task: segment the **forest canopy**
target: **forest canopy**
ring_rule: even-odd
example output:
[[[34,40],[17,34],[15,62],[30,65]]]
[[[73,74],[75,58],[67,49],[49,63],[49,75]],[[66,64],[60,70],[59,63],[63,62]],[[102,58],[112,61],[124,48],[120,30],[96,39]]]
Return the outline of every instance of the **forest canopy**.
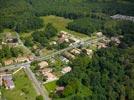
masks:
[[[53,15],[62,16],[66,18],[76,19],[86,17],[88,17],[95,13],[103,13],[107,15],[113,15],[118,13],[128,15],[134,15],[134,5],[133,0],[123,0],[125,1],[119,0],[77,0],[5,0],[0,0],[0,31],[4,28],[10,28],[15,30],[18,32],[26,32],[28,31],[37,29],[42,27],[43,25],[43,23],[39,17],[40,16],[49,15]]]

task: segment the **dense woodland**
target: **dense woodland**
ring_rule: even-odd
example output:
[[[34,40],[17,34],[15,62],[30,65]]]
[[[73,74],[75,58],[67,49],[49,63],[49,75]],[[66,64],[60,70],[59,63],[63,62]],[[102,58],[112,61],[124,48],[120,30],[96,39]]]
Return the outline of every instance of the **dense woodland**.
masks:
[[[60,92],[55,94],[50,94],[55,98],[64,98],[68,100],[133,100],[134,96],[134,46],[134,35],[133,37],[134,31],[133,32],[134,25],[132,24],[127,24],[123,25],[126,26],[122,32],[124,37],[122,40],[121,44],[119,46],[115,46],[114,43],[109,43],[109,47],[105,49],[103,48],[95,52],[92,59],[88,58],[86,55],[82,55],[71,62],[70,66],[72,67],[72,71],[69,73],[61,77],[57,83],[57,84],[61,86],[65,86],[64,92]]]
[[[70,23],[67,28],[71,30],[77,31],[86,34],[90,35],[94,32],[101,31],[106,35],[110,37],[110,36],[114,36],[123,35],[122,41],[120,45],[115,47],[114,43],[110,43],[108,48],[99,50],[95,52],[92,59],[88,58],[86,55],[82,55],[76,59],[72,61],[70,65],[73,70],[65,75],[61,77],[57,83],[57,85],[61,86],[65,86],[65,90],[62,92],[50,95],[56,99],[63,98],[66,100],[133,100],[134,96],[134,36],[134,22],[125,21],[113,20],[108,16],[116,14],[118,13],[121,14],[134,16],[134,0],[0,0],[0,32],[5,28],[10,28],[19,32],[27,32],[33,30],[39,29],[39,28],[43,27],[43,21],[38,17],[46,15],[54,15],[61,16],[67,18],[73,19],[74,21]],[[52,37],[56,35],[57,31],[51,24],[47,24],[45,30],[41,31],[36,31],[32,34],[32,38],[27,39],[24,43],[28,46],[33,45],[34,42],[38,42],[45,47],[48,43],[48,40]],[[8,47],[4,47],[0,52],[0,59],[4,57],[10,58],[10,56],[17,56],[16,52],[11,52]]]
[[[43,24],[42,20],[38,18],[38,16],[51,15],[51,14],[59,16],[62,16],[67,18],[76,19],[84,17],[89,17],[93,14],[96,13],[109,15],[113,15],[118,13],[128,15],[134,15],[134,5],[133,0],[91,0],[5,0],[0,0],[0,31],[4,28],[10,28],[15,30],[18,32],[26,32],[28,31],[37,29],[42,27],[43,25]]]
[[[56,36],[58,32],[57,33],[57,29],[50,23],[48,23],[45,28],[45,29],[41,31],[37,31],[33,32],[32,37],[25,38],[24,41],[25,39],[24,44],[29,47],[30,47],[34,45],[34,43],[39,43],[41,47],[42,45],[44,47],[48,46],[49,42],[52,37]]]
[[[90,59],[86,56],[82,56],[74,60],[71,65],[73,70],[69,73],[61,77],[57,84],[61,86],[65,86],[65,88],[63,92],[52,95],[56,98],[62,97],[62,98],[66,97],[67,100],[133,100],[134,96],[134,84],[133,86],[134,80],[134,62],[133,64],[134,58],[134,47],[129,48],[125,49],[120,49],[116,47],[110,47],[106,49],[101,49],[96,52],[93,57],[92,60]]]

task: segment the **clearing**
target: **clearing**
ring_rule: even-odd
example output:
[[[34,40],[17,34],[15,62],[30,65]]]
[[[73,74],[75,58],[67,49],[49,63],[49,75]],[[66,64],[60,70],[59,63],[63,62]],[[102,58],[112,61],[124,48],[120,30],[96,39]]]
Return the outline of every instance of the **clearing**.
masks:
[[[44,21],[45,26],[47,23],[51,23],[56,27],[58,31],[66,31],[70,33],[76,37],[81,38],[86,38],[90,36],[77,32],[73,31],[72,31],[66,28],[68,23],[73,21],[73,20],[62,17],[55,16],[53,15],[48,15],[50,16],[45,16],[41,17]]]
[[[49,93],[55,91],[57,84],[56,86],[56,81],[58,80],[53,81],[45,84],[44,85],[44,86],[47,90]]]

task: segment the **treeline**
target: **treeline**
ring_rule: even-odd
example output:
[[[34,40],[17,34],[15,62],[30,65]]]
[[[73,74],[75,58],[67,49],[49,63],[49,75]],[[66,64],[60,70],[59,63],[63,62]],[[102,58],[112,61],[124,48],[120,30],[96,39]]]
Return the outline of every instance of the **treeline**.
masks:
[[[127,0],[125,4],[124,1],[118,0],[114,1],[116,0],[37,0],[30,0],[31,5],[35,8],[36,13],[38,16],[43,15],[49,15],[51,14],[65,17],[70,18],[78,18],[88,16],[92,13],[96,13],[97,12],[101,13],[105,13],[109,15],[117,14],[118,13],[128,15],[133,15],[134,13],[134,4],[132,2],[128,1]]]
[[[134,51],[134,47],[129,48],[125,49],[119,49],[115,47],[110,47],[107,49],[101,49],[97,51],[94,55],[92,60],[85,56],[82,56],[74,60],[71,65],[72,67],[72,71],[69,73],[61,77],[57,83],[57,84],[61,86],[65,86],[65,88],[63,92],[60,92],[53,95],[53,98],[64,98],[68,100],[133,100],[134,96],[133,91],[134,93],[134,84],[133,86],[134,80],[134,73],[133,75],[134,68],[133,64],[134,66],[133,60],[134,54],[133,49]]]
[[[66,87],[65,88],[62,92],[51,93],[50,96],[51,96],[55,99],[59,99],[60,98],[70,100],[133,100],[134,96],[134,84],[133,86],[134,80],[134,52],[134,35],[133,37],[134,31],[134,26],[133,22],[123,21],[119,21],[119,23],[117,29],[121,29],[120,31],[123,38],[121,39],[121,43],[117,46],[113,43],[109,43],[109,44],[108,48],[104,48],[100,49],[94,53],[92,59],[87,57],[86,55],[82,55],[77,58],[70,63],[71,68],[72,66],[72,71],[68,73],[63,76],[58,80],[57,85],[62,86]],[[113,23],[112,25],[110,21],[109,23],[111,24],[106,24],[107,27],[113,27]],[[110,30],[109,32],[114,32],[116,36],[117,35],[115,31]],[[116,22],[115,24],[114,22],[114,26],[116,26]],[[110,36],[108,32],[107,34],[109,36]],[[118,21],[114,21],[117,22],[118,22]]]
[[[30,38],[26,38],[24,43],[25,45],[30,47],[30,46],[34,45],[34,42],[40,43],[41,46],[46,46],[50,43],[48,43],[51,38],[57,35],[58,32],[56,28],[50,23],[48,23],[43,31],[36,31],[32,33],[32,38],[28,37]]]
[[[26,0],[0,0],[0,30],[4,28],[9,28],[14,30],[18,32],[26,32],[28,31],[37,29],[43,26],[43,21],[37,17],[35,15],[33,9],[30,5],[30,4],[27,3]]]
[[[71,62],[70,66],[72,67],[72,71],[68,73],[63,76],[58,80],[57,85],[65,87],[64,91],[55,93],[52,93],[49,95],[56,99],[61,98],[63,98],[69,100],[133,100],[134,96],[133,91],[134,93],[134,84],[133,86],[134,80],[134,73],[133,75],[134,68],[134,64],[133,60],[134,56],[134,46],[132,45],[126,48],[122,48],[112,45],[105,49],[104,48],[99,50],[95,52],[92,58],[93,59],[88,58],[86,55],[82,55],[77,58]]]
[[[0,0],[0,31],[4,28],[10,28],[15,30],[18,32],[26,32],[28,31],[37,29],[42,27],[43,25],[43,21],[37,17],[47,15],[53,15],[62,16],[66,18],[75,19],[92,16],[91,15],[94,13],[104,13],[107,15],[111,15],[119,13],[121,14],[130,15],[134,15],[134,5],[133,1],[129,1],[129,0],[122,1],[118,0],[119,1],[111,0],[5,0]]]
[[[1,63],[3,59],[8,59],[12,57],[18,57],[19,55],[23,55],[23,52],[21,48],[17,47],[10,47],[7,45],[2,45],[2,49],[0,49],[0,61]]]
[[[69,23],[67,27],[68,29],[79,32],[89,35],[90,35],[95,32],[99,32],[100,31],[104,33],[105,35],[110,36],[125,35],[123,34],[127,35],[129,34],[129,36],[133,32],[132,28],[133,30],[134,26],[133,22],[125,21],[113,20],[109,18],[102,18],[104,17],[100,18],[102,17],[98,18],[100,17],[96,18],[89,17],[85,18],[82,18],[75,20],[74,21]],[[125,34],[126,33],[128,34]]]

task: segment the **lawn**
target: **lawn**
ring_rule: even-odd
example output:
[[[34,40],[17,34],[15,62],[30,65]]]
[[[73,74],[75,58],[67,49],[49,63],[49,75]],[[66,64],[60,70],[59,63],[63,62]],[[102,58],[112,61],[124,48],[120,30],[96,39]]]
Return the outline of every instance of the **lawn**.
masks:
[[[49,55],[53,53],[54,53],[55,50],[53,49],[54,50],[49,50],[45,48],[40,51],[40,55],[44,55],[42,56],[47,55]]]
[[[45,84],[44,85],[44,86],[47,90],[49,93],[54,91],[55,90],[57,85],[56,86],[56,81],[58,80],[53,81]]]
[[[51,23],[56,27],[58,31],[66,31],[72,34],[73,35],[74,35],[79,38],[87,38],[88,36],[84,34],[72,31],[66,28],[66,27],[68,23],[74,21],[72,20],[61,17],[59,17],[51,15],[49,16],[45,16],[41,17],[44,21],[45,26],[47,23]]]
[[[36,93],[33,87],[31,82],[28,78],[23,70],[22,70],[18,73],[17,73],[13,76],[15,85],[15,88],[12,90],[5,90],[3,87],[2,92],[4,96],[7,100],[35,100],[37,94]]]

